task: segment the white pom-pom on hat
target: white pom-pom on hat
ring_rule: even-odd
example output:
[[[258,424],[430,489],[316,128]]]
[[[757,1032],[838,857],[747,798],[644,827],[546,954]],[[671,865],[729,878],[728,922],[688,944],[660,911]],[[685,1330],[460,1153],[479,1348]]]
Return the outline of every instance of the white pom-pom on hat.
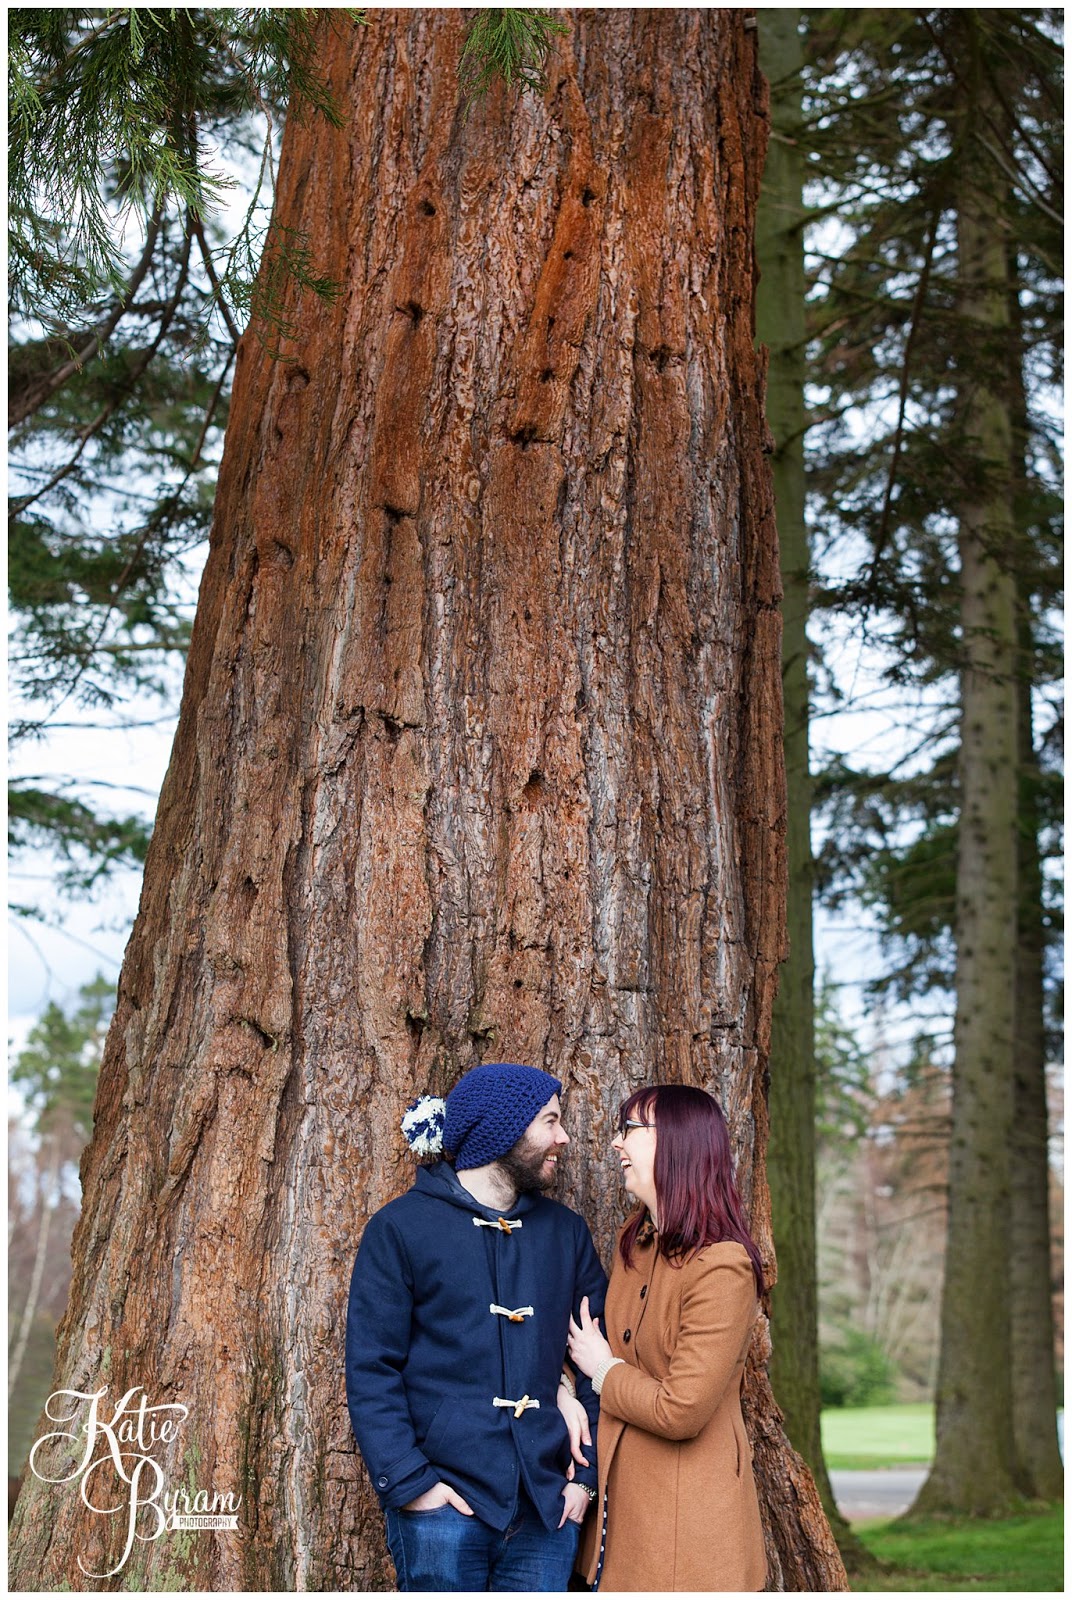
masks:
[[[418,1156],[423,1157],[442,1154],[442,1138],[445,1114],[445,1099],[432,1096],[420,1096],[406,1111],[401,1121],[402,1131],[413,1152]]]

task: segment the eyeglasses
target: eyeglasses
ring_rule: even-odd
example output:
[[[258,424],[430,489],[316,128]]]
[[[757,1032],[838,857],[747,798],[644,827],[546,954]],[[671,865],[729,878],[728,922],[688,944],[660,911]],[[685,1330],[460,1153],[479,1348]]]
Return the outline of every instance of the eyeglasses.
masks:
[[[634,1119],[622,1119],[619,1123],[620,1136],[625,1137],[632,1129],[647,1128],[654,1128],[655,1124],[651,1122],[647,1122]]]

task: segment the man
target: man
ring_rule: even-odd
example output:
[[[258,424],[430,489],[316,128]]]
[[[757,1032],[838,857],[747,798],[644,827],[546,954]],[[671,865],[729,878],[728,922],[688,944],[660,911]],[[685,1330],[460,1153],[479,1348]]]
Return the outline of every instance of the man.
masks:
[[[569,1142],[561,1121],[559,1080],[538,1069],[512,1064],[487,1064],[467,1072],[447,1097],[441,1142],[450,1159],[419,1169],[413,1188],[370,1218],[358,1252],[350,1289],[346,1351],[347,1396],[354,1432],[383,1507],[400,1590],[565,1591],[572,1568],[580,1523],[596,1488],[594,1449],[568,1482],[571,1458],[567,1429],[556,1403],[571,1314],[579,1319],[581,1300],[588,1295],[594,1313],[602,1311],[606,1280],[584,1219],[544,1194],[554,1183],[558,1158]],[[576,1384],[594,1439],[599,1405],[588,1378]]]

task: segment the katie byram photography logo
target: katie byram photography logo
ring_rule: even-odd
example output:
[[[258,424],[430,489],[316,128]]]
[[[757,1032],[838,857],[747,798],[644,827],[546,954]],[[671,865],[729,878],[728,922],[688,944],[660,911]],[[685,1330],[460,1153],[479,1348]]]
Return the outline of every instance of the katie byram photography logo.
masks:
[[[241,1496],[201,1489],[167,1488],[163,1471],[151,1453],[155,1446],[173,1444],[189,1409],[178,1403],[151,1405],[141,1385],[128,1389],[108,1415],[106,1385],[93,1393],[63,1389],[50,1394],[44,1411],[51,1421],[70,1425],[42,1436],[30,1450],[29,1465],[36,1478],[54,1484],[78,1482],[80,1499],[92,1514],[115,1518],[125,1530],[125,1542],[117,1564],[104,1573],[91,1573],[78,1557],[79,1568],[89,1577],[111,1577],[123,1568],[136,1542],[149,1543],[171,1531],[237,1531]],[[40,1465],[56,1448],[75,1447],[76,1463],[57,1472]]]

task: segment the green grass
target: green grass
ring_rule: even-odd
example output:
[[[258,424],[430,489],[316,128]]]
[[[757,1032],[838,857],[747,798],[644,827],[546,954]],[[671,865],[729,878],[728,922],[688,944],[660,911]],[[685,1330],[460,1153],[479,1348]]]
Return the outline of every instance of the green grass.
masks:
[[[857,1408],[826,1409],[822,1414],[821,1423],[824,1454],[828,1469],[865,1469],[930,1463],[934,1448],[934,1406],[928,1403]]]
[[[1061,1592],[1063,1588],[1063,1507],[1057,1506],[998,1520],[966,1519],[905,1523],[885,1521],[855,1525],[854,1530],[879,1561],[890,1564],[890,1570],[879,1578],[859,1579],[852,1584],[853,1591]]]

